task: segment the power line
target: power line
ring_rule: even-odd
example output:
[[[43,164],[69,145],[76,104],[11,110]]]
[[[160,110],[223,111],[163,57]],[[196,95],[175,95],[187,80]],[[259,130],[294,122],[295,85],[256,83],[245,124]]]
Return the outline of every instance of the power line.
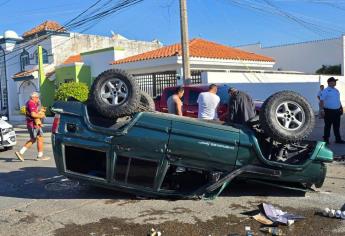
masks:
[[[142,2],[144,0],[129,0],[121,1],[106,10],[99,13],[96,12],[100,10],[101,10],[103,5],[104,6],[105,6],[109,4],[113,0],[109,0],[97,9],[90,12],[82,19],[74,23],[68,25],[67,28],[70,29],[74,29],[79,28],[83,26],[88,26],[81,32],[84,32],[88,30],[96,25],[102,20],[106,17],[112,14],[129,7],[138,3]],[[28,48],[27,47],[28,45],[23,46],[22,48],[28,49],[38,44],[40,42],[49,37],[52,34],[48,34],[37,42],[33,42],[33,44]],[[70,38],[55,46],[50,49],[53,49],[63,44],[72,39],[72,37],[70,37]],[[21,62],[16,62],[18,63],[13,63],[7,66],[9,66],[18,64]],[[81,15],[88,11],[87,9],[86,11],[85,11],[73,19],[75,19],[80,15]],[[14,55],[11,59],[19,55],[19,54]],[[92,13],[97,13],[96,15],[92,15]],[[99,2],[101,1],[97,1],[97,3]]]
[[[6,55],[4,56],[12,54],[19,51],[22,51],[22,49],[29,49],[41,42],[43,41],[53,34],[54,33],[50,33],[41,38],[37,38],[39,39],[27,45],[23,44],[22,46],[17,48],[14,50],[4,54]],[[68,25],[73,23],[76,19],[80,17],[92,8],[102,1],[103,0],[98,0],[90,6],[80,13],[75,17],[70,20],[62,26],[55,31],[60,31],[66,29],[64,28],[69,26]],[[17,56],[19,54],[16,54],[16,55],[12,57],[7,59],[8,60],[10,60]]]
[[[322,26],[308,21],[294,15],[283,10],[268,0],[263,0],[259,2],[258,1],[242,0],[241,1],[237,0],[230,0],[230,2],[237,6],[242,8],[249,9],[261,12],[266,14],[277,15],[282,17],[297,24],[306,29],[318,35],[322,35],[323,36],[330,33],[332,34],[335,32],[339,33],[343,33],[345,31],[340,30],[330,27]],[[265,4],[261,3],[264,2]]]
[[[5,1],[1,3],[0,2],[0,7],[5,5],[12,0],[7,0]]]

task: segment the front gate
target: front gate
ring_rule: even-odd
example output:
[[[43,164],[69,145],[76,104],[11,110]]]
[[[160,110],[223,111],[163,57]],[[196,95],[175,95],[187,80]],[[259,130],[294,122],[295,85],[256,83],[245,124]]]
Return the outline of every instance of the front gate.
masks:
[[[133,75],[136,79],[138,83],[141,90],[147,93],[153,97],[154,98],[162,94],[163,90],[167,87],[176,86],[177,84],[177,75],[176,71],[168,71],[164,72],[145,74],[139,74]],[[193,84],[197,84],[201,83],[201,72],[199,71],[192,71],[191,74],[191,83]]]

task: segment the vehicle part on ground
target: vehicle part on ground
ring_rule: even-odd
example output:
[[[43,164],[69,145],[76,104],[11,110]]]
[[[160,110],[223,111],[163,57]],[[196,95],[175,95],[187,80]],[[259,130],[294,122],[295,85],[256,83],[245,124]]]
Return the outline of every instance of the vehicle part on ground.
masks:
[[[140,102],[139,106],[137,110],[137,112],[148,111],[146,112],[151,112],[155,111],[155,104],[153,98],[147,93],[143,91],[140,91]]]
[[[114,119],[119,117],[131,115],[131,114],[135,113],[139,105],[140,99],[140,92],[139,87],[137,83],[133,77],[129,74],[122,70],[114,69],[110,69],[100,74],[95,80],[92,85],[90,93],[90,101],[93,107],[102,115],[108,118]]]
[[[277,141],[284,143],[297,142],[306,139],[312,131],[315,123],[315,119],[312,107],[304,97],[297,93],[292,91],[282,91],[274,94],[265,100],[260,112],[260,124],[266,135]]]

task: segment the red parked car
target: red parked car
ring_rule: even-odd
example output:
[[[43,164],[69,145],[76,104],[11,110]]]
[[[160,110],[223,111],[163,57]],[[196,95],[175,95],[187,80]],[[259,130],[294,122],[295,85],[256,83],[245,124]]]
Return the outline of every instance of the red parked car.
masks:
[[[198,118],[198,105],[197,100],[200,93],[203,92],[208,91],[208,85],[203,85],[199,84],[197,85],[190,85],[184,86],[184,95],[182,99],[183,103],[183,115],[189,117]],[[218,84],[218,90],[217,94],[220,98],[220,104],[218,110],[218,117],[223,121],[226,119],[227,105],[229,97],[228,92],[230,85],[226,84]],[[167,104],[167,100],[174,92],[177,86],[172,86],[174,87],[169,87],[164,89],[162,95],[157,97],[155,100],[156,111],[168,113]],[[256,107],[257,112],[258,112],[263,102],[255,100],[254,102]]]

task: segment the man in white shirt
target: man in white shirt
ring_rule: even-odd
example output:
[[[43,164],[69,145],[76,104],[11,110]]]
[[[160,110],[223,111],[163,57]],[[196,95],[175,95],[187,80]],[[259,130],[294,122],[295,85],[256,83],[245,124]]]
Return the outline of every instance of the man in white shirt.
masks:
[[[345,141],[341,139],[340,130],[340,124],[341,116],[343,113],[343,108],[340,99],[340,95],[339,91],[335,88],[337,79],[330,77],[327,81],[329,86],[321,92],[320,98],[320,102],[321,116],[324,117],[325,124],[324,131],[324,137],[323,135],[324,141],[329,144],[330,130],[333,125],[333,129],[336,140],[336,143],[345,144]]]
[[[199,94],[197,102],[198,104],[198,118],[208,120],[217,120],[218,118],[217,110],[220,100],[219,96],[217,94],[216,96],[217,90],[217,85],[213,84],[210,84],[208,92],[203,92]]]

